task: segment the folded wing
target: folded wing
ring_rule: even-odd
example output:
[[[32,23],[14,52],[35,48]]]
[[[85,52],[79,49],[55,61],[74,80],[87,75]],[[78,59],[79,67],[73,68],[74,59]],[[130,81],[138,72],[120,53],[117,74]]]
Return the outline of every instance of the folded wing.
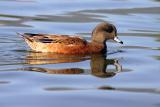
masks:
[[[48,43],[48,44],[50,43],[55,44],[53,43],[57,44],[72,45],[86,45],[87,41],[85,39],[78,37],[71,36],[65,35],[53,35],[49,34],[51,35],[45,34],[38,34],[24,33],[23,37],[25,38],[23,39],[27,39],[31,42],[35,42]]]

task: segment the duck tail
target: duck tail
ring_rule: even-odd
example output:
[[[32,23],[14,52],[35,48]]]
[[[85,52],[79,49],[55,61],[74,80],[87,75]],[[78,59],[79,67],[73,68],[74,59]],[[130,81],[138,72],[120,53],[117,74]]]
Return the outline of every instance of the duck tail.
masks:
[[[16,32],[17,35],[23,38],[25,38],[24,34],[22,34],[18,32]]]
[[[27,40],[31,42],[32,42],[34,41],[27,36],[27,35],[16,32],[17,35],[21,37],[25,40]]]

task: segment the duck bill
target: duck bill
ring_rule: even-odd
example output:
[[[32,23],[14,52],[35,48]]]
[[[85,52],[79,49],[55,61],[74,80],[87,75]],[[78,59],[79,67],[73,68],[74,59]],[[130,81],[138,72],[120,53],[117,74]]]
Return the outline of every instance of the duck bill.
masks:
[[[119,42],[117,43],[123,44],[123,41],[119,40],[120,39],[116,36],[115,38],[114,36],[114,41]]]

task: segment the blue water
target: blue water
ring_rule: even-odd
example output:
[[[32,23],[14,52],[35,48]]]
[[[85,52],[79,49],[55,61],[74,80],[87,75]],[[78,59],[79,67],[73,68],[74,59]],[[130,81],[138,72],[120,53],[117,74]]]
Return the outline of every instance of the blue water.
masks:
[[[107,107],[105,106],[113,107],[117,106],[124,107],[160,107],[160,83],[159,85],[160,66],[160,4],[159,0],[80,0],[68,1],[64,0],[60,1],[42,0],[0,0],[0,100],[0,107],[51,107],[55,106],[80,107]],[[92,30],[96,25],[102,21],[106,21],[114,24],[118,31],[118,36],[124,43],[124,45],[117,44],[111,41],[107,42],[108,51],[105,56],[101,54],[91,55],[65,55],[49,53],[36,53],[32,51],[23,40],[23,39],[16,35],[16,32],[25,33],[25,32],[36,33],[68,34],[81,36],[88,40],[90,40]]]

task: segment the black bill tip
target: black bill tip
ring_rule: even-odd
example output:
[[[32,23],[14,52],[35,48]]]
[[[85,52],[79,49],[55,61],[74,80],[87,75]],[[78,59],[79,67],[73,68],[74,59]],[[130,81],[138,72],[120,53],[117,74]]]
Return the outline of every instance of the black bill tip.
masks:
[[[123,44],[123,42],[121,41],[118,43]]]

